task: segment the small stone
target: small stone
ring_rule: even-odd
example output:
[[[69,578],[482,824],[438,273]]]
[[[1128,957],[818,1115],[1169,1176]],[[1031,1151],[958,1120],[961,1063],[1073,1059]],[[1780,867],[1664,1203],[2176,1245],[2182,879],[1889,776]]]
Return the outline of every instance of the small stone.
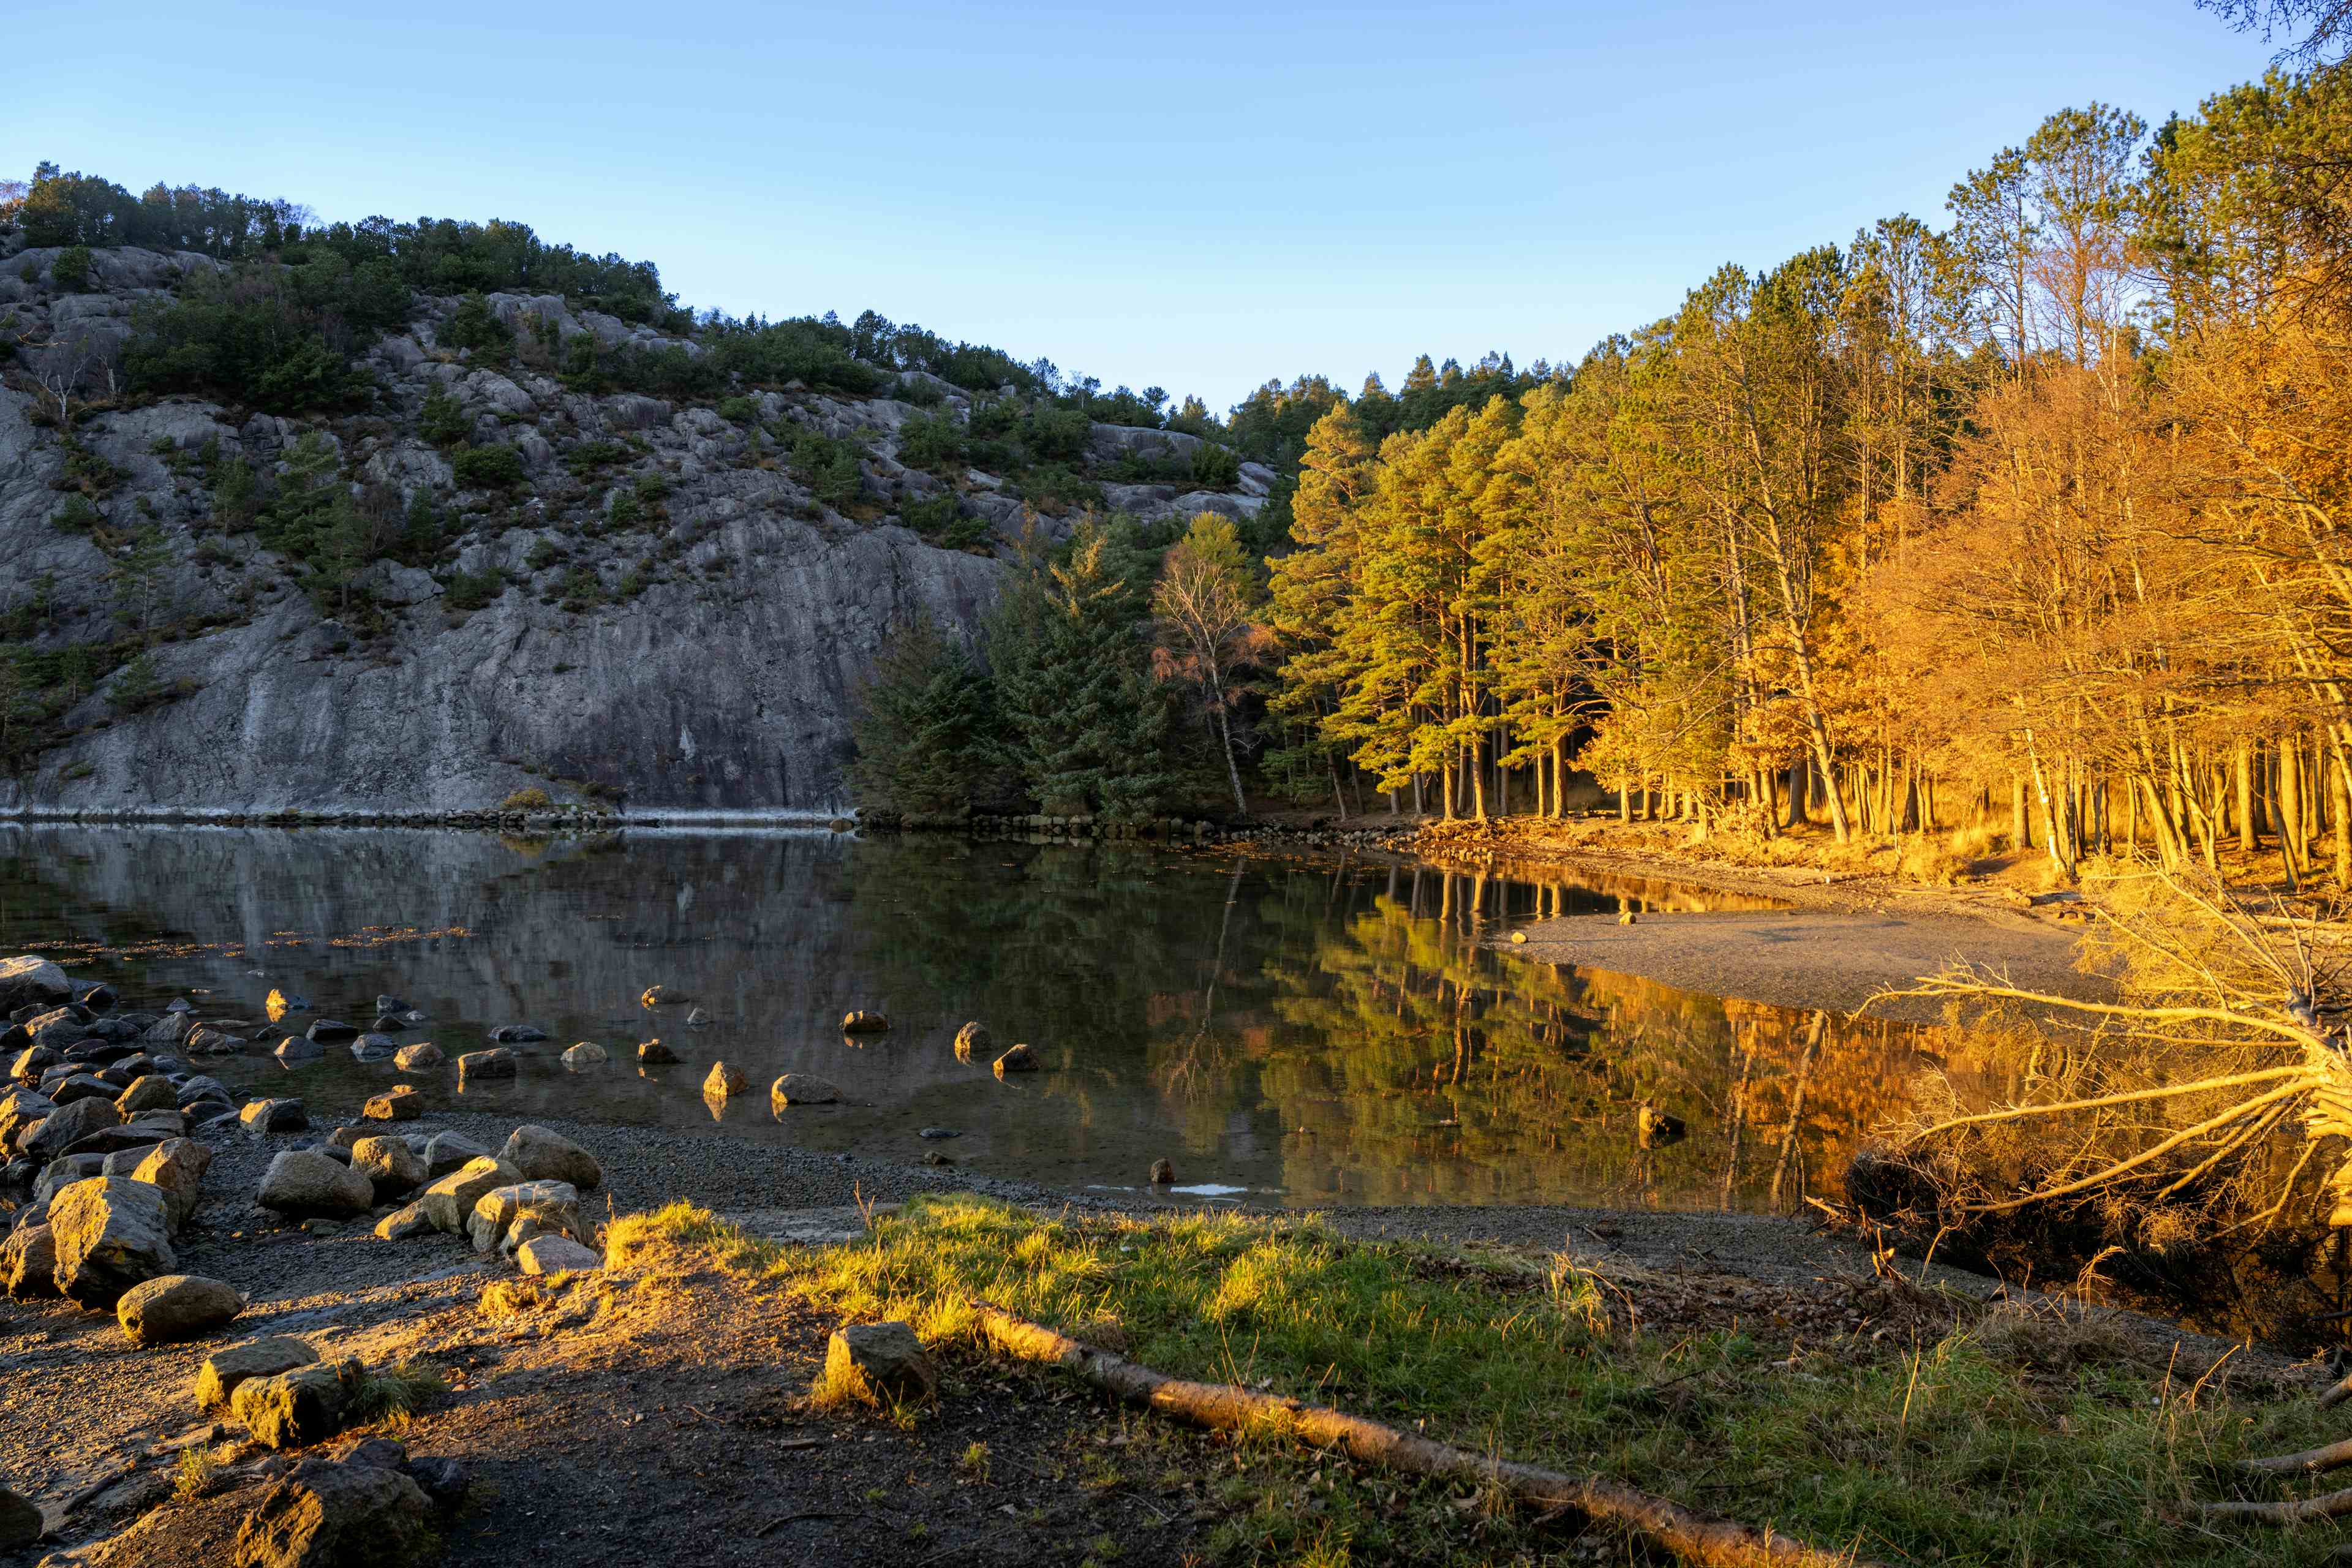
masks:
[[[715,1021],[699,1006],[690,1009],[685,1021],[688,1027],[704,1027]]]
[[[364,1119],[382,1121],[414,1121],[422,1114],[425,1096],[415,1086],[403,1084],[370,1099],[363,1105],[362,1113]]]
[[[273,1335],[213,1352],[201,1365],[194,1382],[194,1396],[199,1406],[209,1411],[227,1406],[235,1389],[247,1379],[277,1375],[318,1362],[317,1354],[305,1342],[289,1337]]]
[[[971,1061],[977,1055],[984,1055],[991,1047],[991,1035],[986,1026],[978,1021],[969,1021],[960,1028],[954,1041],[954,1053],[959,1060]]]
[[[745,1092],[750,1087],[750,1079],[741,1070],[723,1061],[715,1063],[703,1082],[702,1089],[704,1096],[721,1100]]]
[[[588,1247],[562,1235],[548,1234],[535,1237],[516,1248],[516,1260],[525,1275],[542,1275],[599,1268],[603,1265],[601,1256]]]
[[[489,1030],[488,1038],[501,1045],[515,1045],[542,1042],[551,1037],[543,1031],[530,1025],[506,1025]]]
[[[184,1274],[157,1277],[125,1291],[115,1305],[118,1322],[131,1342],[142,1347],[198,1338],[227,1324],[244,1310],[244,1299],[234,1287],[215,1279]]]
[[[1034,1051],[1027,1044],[1017,1044],[994,1060],[993,1070],[1000,1079],[1009,1073],[1038,1070],[1039,1064]]]
[[[584,1041],[576,1043],[562,1053],[560,1059],[566,1068],[575,1070],[604,1064],[608,1058],[608,1054],[603,1046],[594,1042]]]
[[[457,1058],[457,1084],[461,1093],[469,1083],[477,1080],[510,1079],[518,1077],[519,1058],[513,1051],[502,1047],[464,1054]]]
[[[276,1155],[263,1178],[256,1199],[261,1206],[290,1217],[347,1217],[366,1213],[375,1201],[371,1178],[316,1150],[288,1150]]]
[[[1515,945],[1526,945],[1528,940],[1527,933],[1523,931],[1512,931],[1510,941]]]
[[[836,1103],[839,1099],[839,1090],[829,1082],[808,1074],[788,1073],[776,1079],[772,1087],[772,1108],[779,1111],[789,1106],[829,1104]]]
[[[856,1010],[845,1015],[841,1027],[845,1034],[884,1031],[891,1027],[887,1016],[879,1012],[862,1010]]]
[[[658,1037],[640,1043],[637,1048],[637,1058],[641,1065],[665,1065],[677,1063],[680,1058]]]
[[[962,1136],[961,1130],[943,1127],[927,1127],[919,1130],[918,1136],[923,1139],[937,1141],[955,1139]]]
[[[393,1060],[397,1070],[412,1073],[422,1073],[442,1065],[446,1057],[439,1047],[432,1042],[425,1041],[404,1047],[395,1053]]]
[[[1637,923],[1636,914],[1630,910],[1621,914],[1618,923],[1622,926],[1631,926]]]
[[[1171,1162],[1164,1157],[1156,1161],[1150,1169],[1150,1183],[1155,1185],[1169,1185],[1174,1184],[1175,1176]]]
[[[526,1124],[513,1131],[499,1157],[530,1180],[565,1183],[581,1191],[592,1190],[602,1184],[601,1166],[593,1154],[580,1145],[542,1126]]]
[[[307,1129],[310,1123],[303,1102],[298,1099],[257,1100],[247,1103],[239,1113],[239,1120],[247,1131],[257,1135],[289,1132]]]
[[[828,1343],[824,1377],[831,1386],[878,1405],[929,1397],[937,1392],[937,1373],[911,1327],[903,1321],[847,1326],[834,1332]]]
[[[425,1183],[429,1170],[425,1160],[399,1137],[373,1136],[361,1139],[352,1150],[353,1171],[367,1178],[373,1186],[374,1201],[380,1202],[412,1192]]]
[[[346,1043],[357,1037],[361,1032],[356,1026],[334,1019],[321,1018],[313,1022],[306,1031],[307,1037],[312,1041],[323,1045]]]
[[[661,1005],[683,1003],[688,999],[685,995],[665,985],[656,984],[646,988],[641,994],[640,1001],[643,1007],[649,1010]]]
[[[403,1014],[410,1010],[410,1005],[404,1000],[387,994],[379,994],[375,999],[374,1010],[380,1015],[394,1015]]]

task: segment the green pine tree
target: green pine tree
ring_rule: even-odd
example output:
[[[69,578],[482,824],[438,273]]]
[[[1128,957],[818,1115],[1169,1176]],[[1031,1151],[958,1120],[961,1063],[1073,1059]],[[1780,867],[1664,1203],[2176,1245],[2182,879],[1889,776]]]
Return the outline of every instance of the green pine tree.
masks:
[[[847,771],[851,786],[862,804],[884,805],[902,812],[939,813],[967,811],[989,768],[986,742],[991,725],[991,685],[968,651],[947,637],[933,617],[919,611],[895,624],[875,665],[853,691],[857,712],[851,724],[858,753]]]

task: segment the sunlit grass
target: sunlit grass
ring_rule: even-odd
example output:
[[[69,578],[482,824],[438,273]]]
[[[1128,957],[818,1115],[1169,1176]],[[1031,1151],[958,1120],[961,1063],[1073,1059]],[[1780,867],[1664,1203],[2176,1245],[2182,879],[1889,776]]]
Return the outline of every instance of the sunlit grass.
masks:
[[[1427,1248],[1347,1240],[1312,1223],[1188,1215],[1149,1224],[1101,1216],[1052,1218],[961,1195],[915,1201],[851,1244],[811,1250],[751,1240],[688,1205],[620,1222],[623,1243],[690,1245],[766,1286],[786,1288],[855,1320],[906,1320],[929,1342],[953,1350],[971,1342],[976,1300],[1055,1326],[1175,1375],[1231,1381],[1353,1410],[1481,1451],[1617,1478],[1704,1509],[1885,1561],[1974,1564],[2318,1563],[2333,1542],[2326,1531],[2205,1531],[2177,1521],[2182,1504],[2222,1494],[2216,1472],[2242,1455],[2296,1448],[2341,1434],[2307,1400],[2262,1402],[2137,1364],[2122,1352],[2011,1310],[1898,1351],[1843,1342],[1810,1351],[1726,1331],[1671,1338],[1628,1331],[1599,1279],[1560,1259],[1549,1272],[1439,1267]],[[1504,1561],[1556,1549],[1563,1539],[1487,1513],[1487,1503],[1364,1472],[1257,1433],[1220,1488],[1234,1551],[1265,1561]]]

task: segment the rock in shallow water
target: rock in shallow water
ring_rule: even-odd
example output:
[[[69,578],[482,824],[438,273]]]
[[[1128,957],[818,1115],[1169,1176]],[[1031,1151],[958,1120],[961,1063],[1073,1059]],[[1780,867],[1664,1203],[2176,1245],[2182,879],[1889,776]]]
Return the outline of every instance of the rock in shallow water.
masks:
[[[403,1047],[394,1054],[394,1060],[396,1069],[404,1072],[423,1073],[439,1066],[445,1061],[444,1052],[431,1041],[415,1043]]]
[[[855,1009],[845,1016],[841,1026],[844,1034],[851,1034],[886,1031],[891,1026],[886,1016],[878,1012]]]
[[[993,1064],[993,1070],[1000,1079],[1009,1073],[1038,1070],[1040,1065],[1034,1053],[1027,1044],[1016,1044],[996,1059]]]
[[[457,1082],[461,1091],[471,1082],[515,1079],[519,1072],[519,1058],[513,1051],[500,1047],[461,1055],[457,1059]]]
[[[776,1111],[793,1105],[835,1104],[839,1099],[839,1090],[829,1082],[808,1074],[788,1073],[776,1079],[772,1087],[772,1106]]]
[[[583,1041],[575,1044],[562,1053],[561,1059],[564,1066],[574,1070],[603,1064],[609,1058],[604,1047],[594,1042]]]
[[[676,1064],[679,1059],[676,1053],[658,1037],[640,1043],[637,1048],[637,1058],[641,1065],[662,1065]]]
[[[749,1077],[740,1069],[723,1060],[715,1063],[702,1083],[702,1091],[707,1098],[724,1099],[745,1092],[750,1087]]]
[[[991,1036],[985,1026],[977,1021],[964,1023],[955,1037],[954,1052],[959,1060],[971,1061],[976,1054],[984,1054],[991,1048]]]

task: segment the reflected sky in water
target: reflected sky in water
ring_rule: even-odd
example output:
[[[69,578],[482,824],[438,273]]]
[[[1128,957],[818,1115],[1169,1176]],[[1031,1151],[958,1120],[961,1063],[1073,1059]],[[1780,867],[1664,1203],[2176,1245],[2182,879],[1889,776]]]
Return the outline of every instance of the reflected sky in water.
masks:
[[[1935,1031],[1706,997],[1628,976],[1534,963],[1481,945],[1480,936],[1538,914],[1743,907],[1743,902],[1654,884],[1482,879],[1378,859],[1265,858],[1231,851],[771,833],[633,832],[623,839],[534,844],[422,831],[0,826],[0,952],[46,951],[150,1005],[187,990],[207,1017],[247,1019],[268,1040],[263,1001],[274,986],[364,1028],[386,992],[434,1016],[401,1042],[430,1037],[453,1058],[508,1022],[547,1030],[520,1079],[467,1094],[506,1112],[712,1131],[908,1162],[937,1151],[978,1172],[1069,1186],[1134,1186],[1165,1156],[1184,1185],[1241,1188],[1252,1202],[1298,1205],[1550,1202],[1787,1210],[1833,1186],[1856,1134],[1898,1112],[1938,1043]],[[258,1057],[207,1064],[236,1089],[304,1094],[331,1115],[397,1077],[333,1048],[324,1063],[287,1069]],[[1037,1052],[1048,1070],[998,1081],[984,1058],[958,1062],[950,1041],[967,1018]],[[814,1073],[840,1086],[844,1105],[770,1112],[765,1085],[784,1071]],[[699,1084],[719,1058],[742,1069],[755,1091],[722,1108],[705,1103]],[[1685,1136],[1643,1149],[1633,1127],[1643,1100],[1683,1121]],[[688,1029],[682,1009],[642,1010],[638,994],[655,983],[692,998],[716,1021]],[[555,1053],[583,1038],[606,1046],[608,1066],[568,1072]],[[682,1066],[639,1069],[634,1047],[655,1034],[677,1047]],[[855,1007],[887,1013],[888,1033],[844,1037],[837,1025]]]

